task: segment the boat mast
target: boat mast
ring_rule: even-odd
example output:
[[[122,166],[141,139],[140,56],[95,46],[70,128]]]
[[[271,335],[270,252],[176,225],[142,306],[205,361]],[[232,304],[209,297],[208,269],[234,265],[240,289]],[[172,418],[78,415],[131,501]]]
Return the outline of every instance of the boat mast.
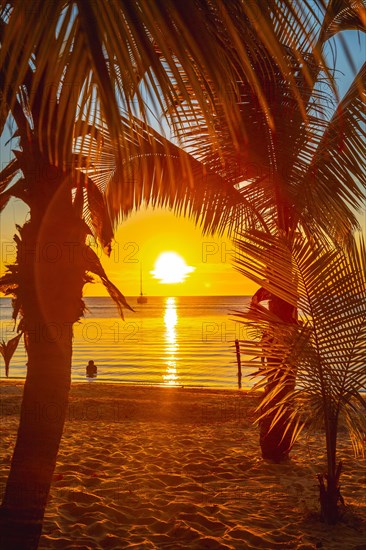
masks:
[[[142,263],[141,261],[140,268],[140,295],[141,296],[137,297],[137,301],[139,304],[143,304],[147,302],[147,297],[143,295],[142,284]]]

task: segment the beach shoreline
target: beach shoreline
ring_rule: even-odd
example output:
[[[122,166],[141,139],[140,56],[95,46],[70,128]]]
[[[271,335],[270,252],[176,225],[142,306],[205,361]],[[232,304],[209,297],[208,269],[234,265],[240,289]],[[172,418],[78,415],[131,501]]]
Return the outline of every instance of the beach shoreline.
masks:
[[[299,549],[365,550],[366,530],[366,461],[353,458],[350,442],[341,433],[338,452],[344,463],[344,472],[341,482],[346,505],[344,522],[332,527],[320,522],[316,514],[319,508],[316,473],[325,466],[325,447],[320,433],[296,443],[292,453],[292,461],[278,466],[260,458],[258,430],[253,424],[259,396],[245,390],[148,386],[85,381],[72,383],[68,413],[46,514],[40,549],[70,548],[87,549],[122,548],[177,549],[181,548],[206,549]],[[2,493],[8,472],[15,440],[24,381],[0,381],[2,435],[0,481]]]

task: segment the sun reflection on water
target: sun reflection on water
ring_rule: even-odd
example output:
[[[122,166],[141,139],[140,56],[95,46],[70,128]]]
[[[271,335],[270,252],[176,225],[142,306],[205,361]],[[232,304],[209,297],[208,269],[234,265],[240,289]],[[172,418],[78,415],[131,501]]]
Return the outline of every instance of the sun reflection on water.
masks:
[[[166,363],[167,367],[165,373],[163,375],[164,383],[168,385],[176,385],[180,382],[177,375],[176,360],[176,353],[178,349],[176,330],[176,326],[178,319],[176,307],[176,301],[174,297],[168,297],[165,304],[166,305],[165,309],[164,320],[166,328],[165,335],[165,345]]]

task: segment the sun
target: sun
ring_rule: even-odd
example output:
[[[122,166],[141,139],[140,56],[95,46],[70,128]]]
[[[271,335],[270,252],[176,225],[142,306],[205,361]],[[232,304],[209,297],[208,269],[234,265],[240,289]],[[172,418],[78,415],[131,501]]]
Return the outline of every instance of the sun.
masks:
[[[194,271],[195,268],[187,265],[184,259],[178,254],[174,252],[164,252],[160,254],[155,263],[155,269],[151,272],[154,278],[158,279],[160,283],[167,284],[182,283],[189,274]]]

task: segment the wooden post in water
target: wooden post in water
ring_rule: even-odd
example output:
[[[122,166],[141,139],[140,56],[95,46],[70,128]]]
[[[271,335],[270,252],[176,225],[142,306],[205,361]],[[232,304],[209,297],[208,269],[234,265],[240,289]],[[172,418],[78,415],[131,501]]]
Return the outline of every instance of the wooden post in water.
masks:
[[[241,383],[242,375],[241,366],[240,349],[239,340],[237,339],[236,338],[235,343],[236,353],[238,369],[238,374],[237,372],[238,380],[238,388],[241,389]]]

